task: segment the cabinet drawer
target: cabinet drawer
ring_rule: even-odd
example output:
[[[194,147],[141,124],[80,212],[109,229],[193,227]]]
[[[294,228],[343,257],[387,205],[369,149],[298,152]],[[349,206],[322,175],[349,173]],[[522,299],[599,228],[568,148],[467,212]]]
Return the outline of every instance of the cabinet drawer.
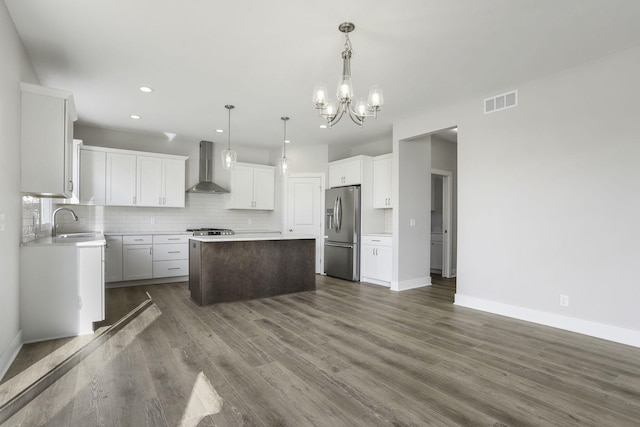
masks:
[[[183,243],[188,244],[189,239],[190,235],[186,234],[184,235],[153,235],[153,244],[164,244]]]
[[[363,235],[362,238],[362,244],[365,245],[390,246],[392,246],[392,236],[367,235]]]
[[[152,244],[152,235],[127,235],[123,236],[123,245],[147,244]]]
[[[153,261],[180,260],[188,259],[188,243],[181,243],[177,244],[153,244]]]
[[[153,261],[153,278],[171,277],[178,276],[188,276],[189,272],[189,264],[188,260],[173,260],[169,261]]]

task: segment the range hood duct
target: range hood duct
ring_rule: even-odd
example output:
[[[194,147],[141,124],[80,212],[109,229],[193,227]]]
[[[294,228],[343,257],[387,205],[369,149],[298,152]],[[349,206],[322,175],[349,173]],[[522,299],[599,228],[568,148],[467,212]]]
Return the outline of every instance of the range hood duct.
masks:
[[[213,172],[214,144],[210,141],[200,141],[199,172],[199,182],[187,190],[187,192],[194,193],[208,193],[212,194],[229,193],[229,191],[218,185],[213,182]]]

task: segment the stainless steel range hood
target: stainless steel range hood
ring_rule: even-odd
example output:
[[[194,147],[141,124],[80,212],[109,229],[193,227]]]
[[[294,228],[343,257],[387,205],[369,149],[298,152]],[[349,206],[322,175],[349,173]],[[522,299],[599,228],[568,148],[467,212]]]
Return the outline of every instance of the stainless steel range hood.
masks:
[[[196,193],[209,193],[214,194],[225,193],[229,193],[229,191],[218,185],[213,182],[213,172],[214,144],[210,141],[200,141],[199,173],[199,182],[187,190],[187,192]]]

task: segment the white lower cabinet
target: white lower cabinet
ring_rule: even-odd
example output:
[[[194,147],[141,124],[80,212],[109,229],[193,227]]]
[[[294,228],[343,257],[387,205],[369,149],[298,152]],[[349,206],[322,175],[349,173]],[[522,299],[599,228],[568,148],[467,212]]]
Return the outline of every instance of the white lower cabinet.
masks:
[[[122,262],[123,270],[123,281],[147,279],[152,278],[152,235],[137,235],[135,236],[123,236],[123,258]]]
[[[189,235],[153,235],[153,278],[185,276],[189,274],[189,264],[188,259],[189,255],[188,246]]]
[[[189,234],[164,234],[116,235],[108,234],[106,238],[108,245],[106,255],[106,282],[132,281],[147,279],[155,279],[184,276],[188,276],[189,272],[188,251]]]
[[[362,237],[361,260],[361,281],[372,283],[384,286],[390,286],[392,278],[392,240],[391,236],[370,235],[365,235]]]
[[[107,235],[105,238],[107,245],[105,251],[105,282],[117,282],[123,280],[123,243],[121,235]]]
[[[93,333],[93,322],[104,320],[104,246],[46,245],[29,245],[21,247],[21,281],[20,312],[23,343],[27,343]]]

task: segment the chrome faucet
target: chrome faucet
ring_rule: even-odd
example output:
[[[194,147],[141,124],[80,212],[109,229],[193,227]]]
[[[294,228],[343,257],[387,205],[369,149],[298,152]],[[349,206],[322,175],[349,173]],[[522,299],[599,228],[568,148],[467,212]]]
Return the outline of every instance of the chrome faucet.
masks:
[[[52,215],[52,237],[56,237],[57,236],[57,232],[56,215],[59,211],[64,210],[69,211],[75,221],[78,221],[79,218],[75,212],[69,208],[63,207],[62,207],[55,210]]]

